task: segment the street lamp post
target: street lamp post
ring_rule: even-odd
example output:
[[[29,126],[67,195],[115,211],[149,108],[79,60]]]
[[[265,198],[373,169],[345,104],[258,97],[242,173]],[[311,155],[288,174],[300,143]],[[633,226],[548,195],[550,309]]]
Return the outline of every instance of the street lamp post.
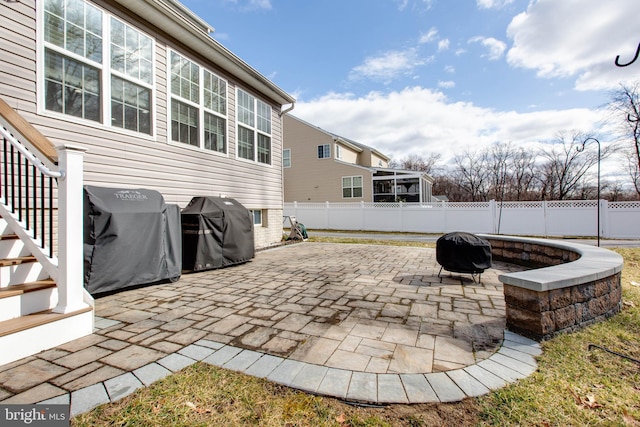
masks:
[[[582,145],[576,148],[579,152],[583,151],[587,142],[591,140],[596,142],[598,146],[598,153],[597,176],[597,245],[600,246],[600,168],[601,154],[600,141],[593,137],[588,137],[583,141]]]

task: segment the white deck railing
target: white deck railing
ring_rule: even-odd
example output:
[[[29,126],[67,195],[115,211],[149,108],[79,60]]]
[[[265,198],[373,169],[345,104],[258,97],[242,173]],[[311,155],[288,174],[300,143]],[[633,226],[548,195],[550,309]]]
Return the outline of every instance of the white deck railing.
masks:
[[[85,307],[93,301],[84,290],[83,281],[83,165],[84,148],[67,145],[56,147],[58,168],[51,168],[41,161],[38,153],[23,135],[9,124],[8,120],[0,114],[0,214],[14,233],[23,241],[26,248],[33,254],[57,285],[58,291],[58,303],[53,311],[61,313],[69,313]],[[57,245],[57,254],[53,251]],[[53,220],[57,215],[57,223]]]

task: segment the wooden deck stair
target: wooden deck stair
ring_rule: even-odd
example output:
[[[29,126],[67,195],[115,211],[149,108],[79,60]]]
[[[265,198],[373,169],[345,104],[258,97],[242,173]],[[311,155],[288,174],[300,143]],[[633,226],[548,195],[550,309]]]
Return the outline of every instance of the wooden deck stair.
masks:
[[[5,288],[0,288],[0,299],[21,295],[27,293],[56,287],[56,283],[50,279],[10,286]]]
[[[0,337],[1,337],[13,334],[33,328],[51,323],[74,316],[92,311],[92,307],[89,307],[69,313],[56,313],[50,310],[30,314],[21,317],[0,322]]]
[[[18,236],[5,229],[4,234],[0,234],[0,275],[2,282],[0,289],[0,348],[12,350],[11,355],[4,351],[0,352],[0,365],[28,356],[76,338],[77,338],[77,324],[87,324],[87,319],[91,319],[93,315],[91,306],[67,313],[54,312],[58,297],[57,284],[42,269],[36,257],[28,253],[19,240]],[[83,335],[92,331],[90,327]]]

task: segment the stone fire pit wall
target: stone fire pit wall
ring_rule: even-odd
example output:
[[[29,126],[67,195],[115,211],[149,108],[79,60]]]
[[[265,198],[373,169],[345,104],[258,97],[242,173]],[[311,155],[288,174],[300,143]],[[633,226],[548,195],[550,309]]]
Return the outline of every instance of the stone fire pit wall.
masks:
[[[564,332],[572,332],[615,315],[621,308],[622,291],[621,286],[622,257],[613,251],[593,246],[555,240],[527,238],[511,236],[479,235],[490,242],[494,260],[516,264],[531,268],[528,270],[500,275],[499,280],[503,283],[506,306],[506,316],[507,328],[516,333],[541,341]]]

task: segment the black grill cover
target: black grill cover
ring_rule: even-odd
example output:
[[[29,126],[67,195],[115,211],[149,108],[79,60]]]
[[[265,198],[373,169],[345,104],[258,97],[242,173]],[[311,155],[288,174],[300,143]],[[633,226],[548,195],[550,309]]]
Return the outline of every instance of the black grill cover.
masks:
[[[476,274],[481,273],[486,269],[491,268],[492,257],[490,243],[486,240],[472,234],[463,232],[453,232],[444,235],[439,238],[436,243],[436,260],[445,270],[457,273]]]
[[[204,197],[194,197],[182,212],[182,232],[183,250],[182,257],[184,270],[196,271],[219,268],[249,261],[255,256],[253,217],[250,211],[234,199],[228,198]]]
[[[177,280],[181,274],[180,212],[178,205],[166,205],[161,194],[154,190],[142,189],[125,189],[84,186],[84,283],[89,293],[94,294],[113,291],[143,284],[148,284],[165,280]]]

